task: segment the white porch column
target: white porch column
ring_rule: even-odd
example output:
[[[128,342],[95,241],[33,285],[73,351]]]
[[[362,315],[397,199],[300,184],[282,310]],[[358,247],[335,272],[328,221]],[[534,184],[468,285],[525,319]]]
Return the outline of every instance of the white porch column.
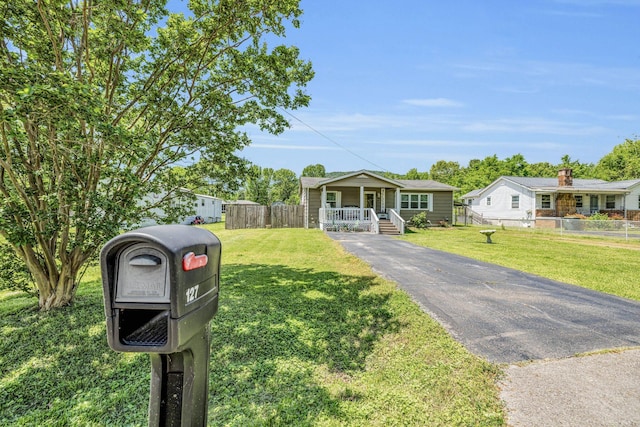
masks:
[[[395,208],[396,212],[400,213],[401,207],[401,203],[400,190],[398,187],[395,191]]]
[[[364,220],[364,186],[361,186],[360,189],[360,220]]]
[[[325,208],[326,206],[326,197],[327,199],[326,185],[324,185],[323,187],[322,185],[321,202],[321,208]]]

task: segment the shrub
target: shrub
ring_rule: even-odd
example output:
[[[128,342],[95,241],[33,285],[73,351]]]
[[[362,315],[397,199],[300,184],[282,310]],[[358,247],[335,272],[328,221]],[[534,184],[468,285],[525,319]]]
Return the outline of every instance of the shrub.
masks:
[[[6,243],[0,243],[0,264],[3,268],[0,268],[0,289],[13,290],[18,290],[29,293],[35,293],[36,291],[32,277],[25,264],[16,254],[12,247]]]
[[[413,226],[420,229],[424,229],[428,227],[430,224],[427,218],[426,212],[422,212],[418,214],[417,214],[412,217],[410,221],[412,225]]]
[[[608,215],[605,213],[596,212],[587,218],[592,221],[607,221],[610,219]]]

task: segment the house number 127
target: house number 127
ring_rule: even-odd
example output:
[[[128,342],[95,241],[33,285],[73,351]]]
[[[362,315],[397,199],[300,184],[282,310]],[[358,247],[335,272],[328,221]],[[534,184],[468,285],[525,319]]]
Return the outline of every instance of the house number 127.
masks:
[[[197,298],[199,285],[196,285],[186,290],[186,302],[187,304],[193,301]]]

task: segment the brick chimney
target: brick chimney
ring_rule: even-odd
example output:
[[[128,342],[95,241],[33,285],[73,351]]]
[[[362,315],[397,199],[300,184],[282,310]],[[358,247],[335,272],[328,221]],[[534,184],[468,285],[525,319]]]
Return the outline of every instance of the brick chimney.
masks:
[[[558,175],[558,186],[562,187],[567,186],[571,187],[573,184],[572,168],[564,168],[559,170]]]

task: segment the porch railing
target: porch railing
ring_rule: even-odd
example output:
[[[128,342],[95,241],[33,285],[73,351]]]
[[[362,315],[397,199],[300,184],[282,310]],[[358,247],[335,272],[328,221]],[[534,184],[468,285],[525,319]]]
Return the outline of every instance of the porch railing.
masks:
[[[399,230],[400,234],[404,234],[405,230],[405,221],[396,211],[392,209],[388,209],[389,217],[390,220],[395,227]]]
[[[374,233],[378,233],[378,219],[373,209],[347,208],[319,208],[319,220],[320,228],[325,231],[366,231]]]

